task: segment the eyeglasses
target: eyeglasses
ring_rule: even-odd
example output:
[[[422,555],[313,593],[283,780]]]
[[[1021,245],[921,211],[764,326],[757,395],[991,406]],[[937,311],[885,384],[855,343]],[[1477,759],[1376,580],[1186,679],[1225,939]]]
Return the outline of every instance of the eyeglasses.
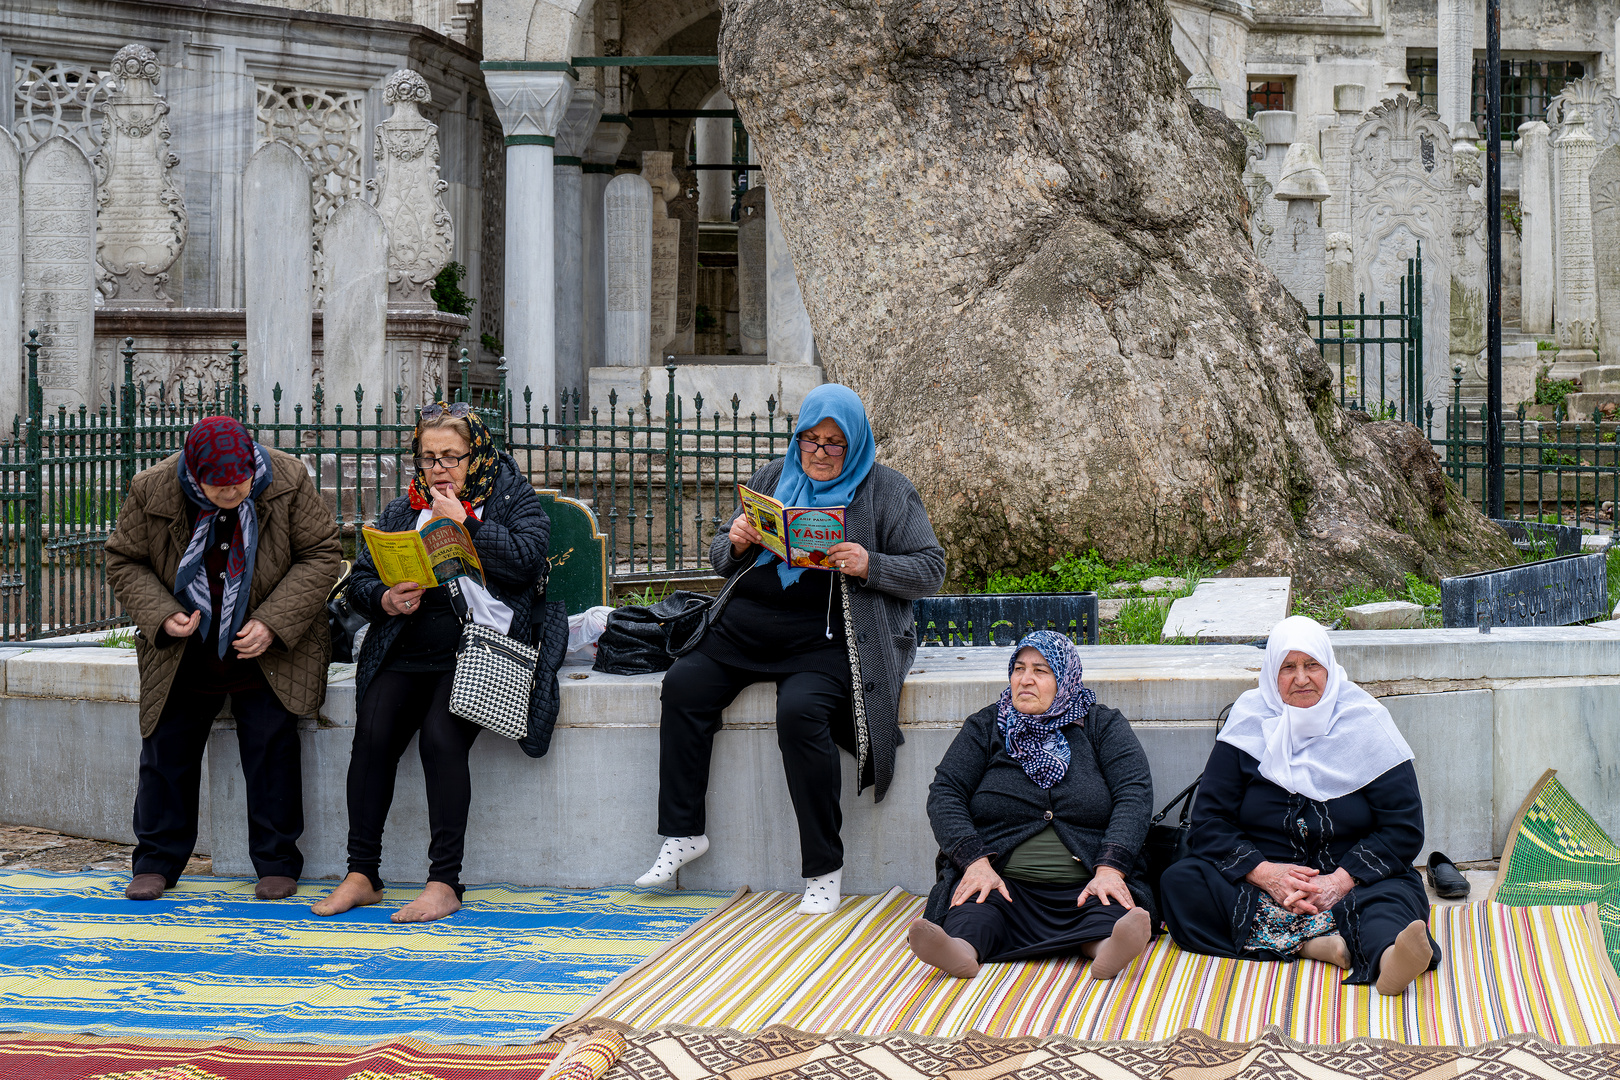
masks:
[[[799,447],[803,453],[813,455],[818,448],[824,450],[827,456],[835,458],[843,457],[847,451],[847,447],[841,444],[821,443],[807,439],[801,439],[798,443]]]
[[[446,403],[440,402],[423,406],[420,412],[420,418],[425,421],[436,419],[443,414],[458,419],[467,417],[471,412],[472,408],[470,404],[465,402]]]
[[[469,453],[461,455],[433,457],[421,456],[413,458],[414,467],[423,472],[427,472],[437,466],[448,471],[454,469],[464,461],[468,460],[473,455]]]

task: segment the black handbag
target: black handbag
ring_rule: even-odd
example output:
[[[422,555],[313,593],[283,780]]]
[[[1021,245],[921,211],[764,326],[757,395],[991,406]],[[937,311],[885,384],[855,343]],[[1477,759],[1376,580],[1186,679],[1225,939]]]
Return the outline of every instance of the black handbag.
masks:
[[[1165,806],[1151,821],[1142,852],[1146,869],[1145,877],[1154,897],[1156,908],[1163,912],[1160,884],[1161,877],[1169,866],[1191,854],[1189,840],[1191,827],[1190,814],[1195,794],[1201,780],[1200,776]],[[1182,807],[1178,821],[1174,824],[1163,824],[1164,820],[1179,803]]]
[[[352,570],[352,563],[346,560],[341,564],[339,576],[330,593],[326,605],[329,634],[331,641],[331,663],[354,663],[353,646],[354,640],[361,628],[366,626],[369,620],[355,608],[347,594],[347,589]]]
[[[667,671],[678,658],[695,648],[726,602],[736,582],[743,576],[739,573],[733,576],[717,597],[681,590],[650,606],[628,606],[615,609],[608,617],[602,634],[598,640],[593,671],[621,675],[638,675]]]

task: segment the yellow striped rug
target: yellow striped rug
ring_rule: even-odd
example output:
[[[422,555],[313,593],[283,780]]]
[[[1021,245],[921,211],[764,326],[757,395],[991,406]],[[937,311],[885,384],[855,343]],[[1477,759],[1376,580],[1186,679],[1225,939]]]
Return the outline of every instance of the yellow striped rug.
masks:
[[[1444,963],[1401,998],[1385,998],[1369,986],[1343,986],[1337,969],[1310,960],[1289,964],[1223,960],[1182,952],[1164,936],[1117,979],[1104,984],[1085,979],[1083,963],[1071,959],[986,966],[973,980],[953,980],[913,959],[905,943],[905,926],[923,912],[924,900],[895,889],[884,895],[846,898],[837,913],[819,918],[794,914],[798,896],[780,893],[749,894],[662,954],[623,976],[576,1017],[610,1021],[646,1031],[677,1025],[755,1033],[775,1024],[808,1033],[878,1035],[900,1031],[954,1039],[976,1031],[999,1038],[1058,1035],[1085,1040],[1164,1040],[1190,1028],[1233,1042],[1252,1042],[1270,1025],[1299,1042],[1326,1045],[1363,1037],[1423,1046],[1476,1046],[1516,1034],[1532,1034],[1568,1047],[1620,1042],[1620,1020],[1589,911],[1576,907],[1514,908],[1481,902],[1433,910],[1430,924],[1445,953]]]

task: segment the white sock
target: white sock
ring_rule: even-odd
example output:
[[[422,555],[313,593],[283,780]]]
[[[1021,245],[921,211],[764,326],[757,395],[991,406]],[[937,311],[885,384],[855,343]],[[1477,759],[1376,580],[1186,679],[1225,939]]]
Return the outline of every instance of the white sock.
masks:
[[[826,875],[806,879],[806,890],[796,913],[816,915],[832,913],[838,908],[841,897],[841,868]]]
[[[709,840],[705,834],[691,837],[667,837],[654,864],[648,872],[636,880],[635,885],[642,887],[664,885],[673,881],[679,868],[705,854],[709,847]]]

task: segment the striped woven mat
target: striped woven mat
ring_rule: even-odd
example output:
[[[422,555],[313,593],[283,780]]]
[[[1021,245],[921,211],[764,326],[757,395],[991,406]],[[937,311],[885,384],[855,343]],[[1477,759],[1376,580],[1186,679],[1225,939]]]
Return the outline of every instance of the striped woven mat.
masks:
[[[1250,1043],[1270,1027],[1304,1044],[1333,1044],[1362,1037],[1422,1046],[1477,1046],[1524,1032],[1570,1047],[1620,1042],[1620,1024],[1588,908],[1514,908],[1480,902],[1433,910],[1430,925],[1445,954],[1443,964],[1402,997],[1384,998],[1369,986],[1342,986],[1339,970],[1310,960],[1289,964],[1226,960],[1185,953],[1162,936],[1118,978],[1104,984],[1085,979],[1083,963],[1073,959],[987,965],[974,980],[953,980],[913,959],[905,943],[905,927],[923,911],[924,900],[895,889],[882,896],[849,897],[831,917],[796,916],[797,896],[774,892],[747,895],[662,954],[621,978],[578,1016],[646,1031],[676,1026],[757,1033],[776,1024],[802,1032],[877,1035],[901,1032],[956,1039],[975,1031],[997,1038],[1058,1035],[1087,1040],[1165,1040],[1189,1028],[1229,1042]]]
[[[469,887],[462,911],[438,923],[394,925],[388,917],[417,890],[390,890],[382,903],[324,919],[307,908],[329,885],[307,886],[287,901],[255,901],[252,880],[187,878],[158,901],[138,903],[123,898],[127,875],[0,870],[0,1030],[180,1040],[242,1039],[271,1043],[371,1044],[405,1037],[438,1044],[533,1044],[621,975],[727,904],[730,894],[622,888],[577,892],[492,885]]]

